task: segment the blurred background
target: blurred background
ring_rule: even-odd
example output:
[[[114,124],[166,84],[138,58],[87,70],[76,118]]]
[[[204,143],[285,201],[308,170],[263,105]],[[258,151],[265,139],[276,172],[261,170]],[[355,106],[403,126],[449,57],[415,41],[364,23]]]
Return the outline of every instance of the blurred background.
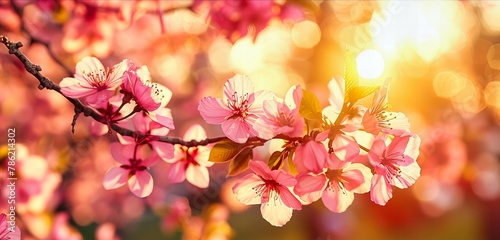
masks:
[[[197,111],[198,101],[205,96],[221,97],[224,82],[236,73],[249,75],[258,89],[272,90],[282,98],[290,86],[299,84],[316,94],[325,107],[328,102],[328,82],[334,77],[343,75],[346,49],[355,55],[362,85],[379,85],[391,77],[389,100],[393,111],[403,111],[410,120],[412,130],[422,138],[421,153],[417,161],[422,166],[422,175],[415,185],[404,191],[396,189],[393,197],[384,208],[373,204],[367,194],[358,195],[352,206],[343,214],[329,212],[320,201],[295,212],[290,222],[282,228],[271,227],[261,216],[259,207],[240,205],[230,190],[237,178],[226,178],[227,164],[217,164],[210,168],[211,182],[207,189],[199,189],[188,183],[172,184],[161,177],[168,165],[160,162],[151,169],[156,182],[153,194],[144,200],[136,197],[125,187],[110,191],[103,190],[102,181],[105,172],[116,164],[109,153],[109,143],[117,140],[116,135],[95,137],[89,131],[89,120],[81,116],[77,123],[75,133],[71,135],[72,106],[58,93],[37,89],[38,83],[3,46],[0,51],[0,128],[5,135],[0,139],[1,185],[6,185],[7,128],[16,128],[17,166],[17,223],[25,239],[235,239],[500,239],[500,1],[321,1],[317,0],[237,1],[224,0],[210,1],[112,1],[0,0],[0,34],[25,45],[21,50],[36,64],[41,65],[43,74],[57,83],[74,72],[75,64],[85,56],[96,56],[108,67],[126,58],[149,68],[155,81],[173,90],[173,97],[169,104],[177,128],[168,135],[181,137],[192,124],[200,123],[211,137],[222,136],[221,127],[205,124]],[[1,188],[0,212],[7,213],[7,188]],[[363,100],[364,106],[371,106],[371,96]],[[262,150],[262,156],[269,154],[266,145]]]

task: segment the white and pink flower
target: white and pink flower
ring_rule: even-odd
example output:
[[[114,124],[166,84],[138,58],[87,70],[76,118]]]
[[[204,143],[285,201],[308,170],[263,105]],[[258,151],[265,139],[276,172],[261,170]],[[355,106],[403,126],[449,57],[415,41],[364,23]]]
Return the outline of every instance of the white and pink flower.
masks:
[[[209,184],[209,172],[207,167],[210,167],[215,163],[207,161],[210,154],[211,146],[206,146],[188,147],[177,145],[175,147],[174,157],[170,159],[163,158],[164,162],[171,163],[169,170],[167,172],[167,178],[173,182],[181,182],[185,180],[200,188],[206,188]],[[207,137],[204,129],[199,125],[194,125],[188,129],[184,136],[184,140],[188,141],[193,140],[201,141]]]
[[[368,159],[375,169],[375,173],[371,182],[371,200],[380,205],[385,205],[392,197],[392,186],[403,189],[413,185],[420,175],[420,167],[416,161],[419,154],[420,138],[410,133],[407,133],[400,136],[395,136],[388,146],[386,146],[385,138],[389,137],[385,135],[375,140],[368,154]]]
[[[157,163],[160,158],[158,156],[155,152],[150,153],[146,158],[142,157],[143,153],[141,145],[122,145],[116,142],[110,145],[113,158],[122,165],[118,167],[114,167],[108,170],[104,177],[103,185],[106,190],[116,189],[128,183],[129,190],[135,195],[142,198],[150,195],[154,185],[152,175],[147,171],[149,167]]]
[[[92,106],[100,105],[110,99],[114,94],[115,89],[122,83],[122,76],[127,68],[127,59],[117,64],[110,68],[105,68],[97,58],[93,57],[86,57],[76,64],[76,72],[74,77],[65,77],[60,83],[61,91],[66,97],[77,98],[85,97],[85,101]]]
[[[339,213],[344,212],[352,203],[354,199],[354,193],[358,194],[367,193],[370,189],[370,181],[372,177],[371,169],[360,163],[353,163],[346,161],[337,161],[334,167],[319,174],[307,173],[302,173],[297,176],[297,184],[294,189],[295,193],[305,202],[312,202],[316,201],[321,197],[324,204],[331,211]]]
[[[268,91],[262,91],[254,92],[254,86],[249,77],[244,75],[237,74],[232,78],[228,80],[224,86],[224,94],[223,98],[206,97],[201,100],[198,109],[201,115],[206,122],[212,124],[221,124],[224,134],[230,139],[238,143],[245,143],[249,137],[258,136],[258,130],[253,127],[256,120],[263,115],[263,102],[266,100],[273,100],[274,94]]]
[[[304,131],[304,119],[299,114],[299,108],[302,97],[302,88],[299,86],[294,86],[290,88],[284,101],[278,98],[264,101],[263,107],[264,113],[255,123],[254,128],[257,129],[259,137],[263,139],[270,139],[279,134],[283,134],[292,137],[299,137],[303,135]]]
[[[254,172],[245,176],[237,182],[233,188],[233,192],[236,194],[236,198],[241,202],[247,205],[257,204],[261,204],[261,213],[264,219],[274,226],[284,226],[290,219],[294,210],[301,210],[302,206],[300,202],[293,194],[290,190],[297,182],[293,176],[281,170],[270,170],[265,163],[257,161],[251,161],[249,164],[249,168]]]

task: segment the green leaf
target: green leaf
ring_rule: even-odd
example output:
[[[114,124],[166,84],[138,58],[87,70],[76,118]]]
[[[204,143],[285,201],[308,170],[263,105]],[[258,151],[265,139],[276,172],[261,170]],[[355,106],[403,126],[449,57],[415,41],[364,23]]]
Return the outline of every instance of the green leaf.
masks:
[[[234,176],[242,172],[248,168],[248,164],[249,162],[253,157],[253,147],[247,147],[242,150],[234,159],[234,160],[230,162],[228,176]]]
[[[348,101],[352,103],[354,103],[363,98],[369,95],[379,88],[379,86],[354,86],[349,92],[348,97],[349,95]]]
[[[209,161],[219,163],[226,162],[234,158],[241,150],[245,145],[243,144],[236,143],[230,140],[223,140],[218,143],[211,149],[209,157]]]
[[[303,96],[300,104],[299,111],[301,115],[305,118],[309,120],[321,120],[322,118],[322,107],[320,102],[314,93],[311,92],[306,90],[303,90]]]
[[[351,54],[349,50],[347,50],[346,53],[346,60],[344,72],[345,88],[345,102],[349,101],[348,100],[350,90],[359,85],[359,76],[357,71],[356,60]]]
[[[282,160],[282,152],[278,151],[275,151],[270,157],[268,163],[269,168],[272,169],[279,169],[283,167],[284,163]]]

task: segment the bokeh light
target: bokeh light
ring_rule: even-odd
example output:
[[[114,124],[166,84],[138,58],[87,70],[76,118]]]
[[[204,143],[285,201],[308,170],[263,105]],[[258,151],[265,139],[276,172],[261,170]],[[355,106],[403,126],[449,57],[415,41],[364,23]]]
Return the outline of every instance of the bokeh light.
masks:
[[[359,53],[356,59],[357,67],[358,72],[361,77],[368,79],[374,79],[380,77],[384,71],[385,65],[384,60],[382,56],[378,51],[371,49]]]

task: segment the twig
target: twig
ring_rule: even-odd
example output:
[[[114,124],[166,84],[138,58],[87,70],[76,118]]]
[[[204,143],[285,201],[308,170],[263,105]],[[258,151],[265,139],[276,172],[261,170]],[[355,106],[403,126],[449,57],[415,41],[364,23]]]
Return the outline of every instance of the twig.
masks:
[[[0,42],[6,46],[9,51],[9,53],[17,57],[23,64],[26,70],[37,79],[41,84],[37,87],[41,90],[44,88],[55,91],[65,97],[68,101],[74,105],[75,111],[75,116],[71,125],[73,125],[78,112],[83,113],[85,116],[90,117],[99,122],[106,124],[105,120],[101,115],[91,108],[85,105],[77,99],[71,98],[63,95],[59,86],[46,77],[41,74],[42,68],[38,65],[33,64],[19,49],[24,45],[20,42],[14,43],[4,36],[0,34]],[[151,138],[157,141],[173,144],[179,144],[188,147],[192,147],[205,145],[218,142],[227,139],[226,137],[209,138],[199,141],[185,141],[182,139],[175,137],[162,136],[154,135],[150,135]],[[121,127],[115,124],[110,124],[112,129],[123,136],[129,136],[138,139],[145,137],[144,134]],[[250,138],[249,141],[254,141],[258,138]]]

